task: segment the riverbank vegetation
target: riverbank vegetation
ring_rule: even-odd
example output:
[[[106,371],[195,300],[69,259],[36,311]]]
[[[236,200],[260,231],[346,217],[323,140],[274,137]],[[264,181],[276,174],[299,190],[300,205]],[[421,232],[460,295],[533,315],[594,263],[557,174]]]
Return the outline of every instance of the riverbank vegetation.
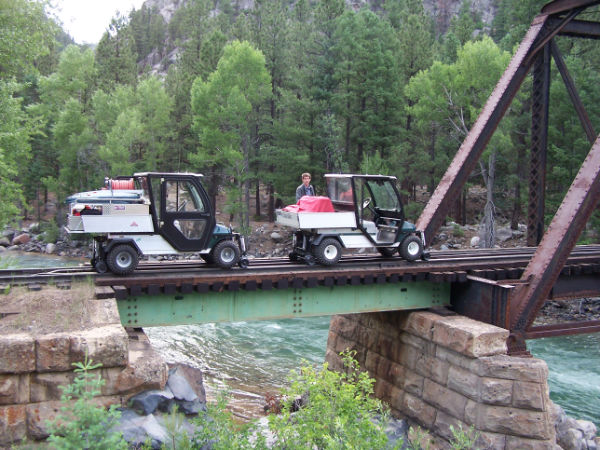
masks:
[[[102,187],[104,178],[140,171],[187,171],[204,173],[212,197],[227,191],[227,209],[244,232],[248,226],[251,201],[256,215],[272,219],[276,202],[291,203],[300,173],[310,171],[318,193],[323,193],[322,175],[330,171],[394,174],[400,179],[409,217],[414,221],[423,205],[415,200],[420,189],[432,192],[508,63],[515,47],[546,0],[500,0],[493,19],[485,22],[467,0],[454,17],[430,16],[420,0],[373,1],[356,11],[343,0],[256,1],[252,9],[243,9],[237,1],[190,0],[181,4],[167,22],[157,9],[145,6],[126,17],[116,16],[96,47],[77,46],[46,13],[44,1],[6,0],[0,6],[0,219],[0,226],[23,217],[39,219],[50,198],[59,203],[70,193]],[[469,183],[484,185],[489,193],[484,211],[503,216],[514,229],[524,216],[531,109],[528,99],[531,80],[527,80],[489,145]],[[590,147],[557,71],[552,73],[547,184],[547,216],[552,216]],[[562,36],[557,42],[593,124],[600,116],[599,48],[593,43]],[[464,224],[465,196],[461,196],[450,214],[455,221]],[[260,196],[269,197],[267,211],[260,209]],[[585,14],[597,16],[597,8],[590,8]],[[53,221],[63,220],[59,210]]]
[[[301,448],[324,449],[394,449],[407,448],[415,450],[429,447],[430,436],[418,428],[402,436],[390,436],[385,432],[389,419],[387,407],[373,395],[374,380],[361,370],[351,352],[342,353],[345,371],[339,372],[329,371],[326,362],[319,370],[305,363],[299,371],[290,373],[289,385],[283,392],[277,410],[269,414],[266,422],[238,423],[226,409],[227,397],[224,393],[193,421],[196,431],[190,436],[182,430],[183,417],[175,409],[165,421],[168,425],[169,443],[164,443],[162,448],[177,449],[280,449]],[[76,378],[71,385],[63,387],[61,414],[50,426],[51,434],[47,442],[55,448],[68,449],[75,448],[104,449],[129,448],[123,436],[112,430],[121,415],[113,406],[108,410],[94,404],[93,397],[99,394],[103,382],[99,375],[92,375],[90,371],[99,367],[86,357],[83,362],[75,365]],[[478,435],[474,430],[453,430],[452,449],[472,449]]]

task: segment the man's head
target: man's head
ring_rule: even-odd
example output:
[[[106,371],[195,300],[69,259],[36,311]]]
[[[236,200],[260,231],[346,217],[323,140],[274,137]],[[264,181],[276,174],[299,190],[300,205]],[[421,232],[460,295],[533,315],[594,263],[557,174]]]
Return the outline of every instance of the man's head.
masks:
[[[309,185],[311,180],[311,176],[310,173],[303,173],[302,176],[302,181],[305,186],[307,186]]]

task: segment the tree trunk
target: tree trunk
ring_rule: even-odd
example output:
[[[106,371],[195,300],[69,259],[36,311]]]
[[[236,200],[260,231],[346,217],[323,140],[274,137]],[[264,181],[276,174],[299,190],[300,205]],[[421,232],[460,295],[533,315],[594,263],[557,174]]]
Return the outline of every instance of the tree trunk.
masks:
[[[272,182],[269,182],[268,187],[268,221],[272,223],[275,221],[275,207],[274,190]]]
[[[255,201],[255,215],[257,218],[260,217],[261,213],[260,192],[260,181],[256,180]]]
[[[242,232],[246,232],[249,227],[249,216],[250,194],[250,185],[248,177],[249,173],[249,159],[248,138],[249,137],[245,136],[242,141],[243,149],[243,167],[241,179],[243,192],[243,196],[242,221],[241,225],[242,229]]]
[[[482,221],[483,231],[482,248],[493,248],[495,241],[495,231],[494,227],[495,223],[495,208],[493,200],[493,193],[495,177],[495,152],[492,151],[488,159],[488,167],[487,171],[480,161],[480,165],[487,191],[486,198],[486,204],[484,208],[484,216]]]

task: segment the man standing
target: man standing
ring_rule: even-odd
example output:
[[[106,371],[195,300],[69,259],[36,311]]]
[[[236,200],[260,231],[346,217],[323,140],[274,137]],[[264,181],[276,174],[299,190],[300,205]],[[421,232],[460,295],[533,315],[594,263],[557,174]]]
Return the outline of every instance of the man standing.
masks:
[[[302,183],[296,190],[296,203],[303,196],[315,196],[315,191],[313,187],[310,183],[311,177],[310,173],[302,173]]]

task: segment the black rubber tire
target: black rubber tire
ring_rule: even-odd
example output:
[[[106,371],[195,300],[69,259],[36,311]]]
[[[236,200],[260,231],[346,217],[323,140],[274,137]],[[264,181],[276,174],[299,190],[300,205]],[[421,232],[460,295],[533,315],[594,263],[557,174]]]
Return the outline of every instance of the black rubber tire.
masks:
[[[226,269],[230,268],[237,264],[240,258],[240,251],[237,245],[232,241],[226,240],[222,240],[214,247],[211,253],[213,255],[214,263],[221,268]]]
[[[336,239],[332,238],[326,238],[321,241],[319,245],[313,247],[313,254],[317,261],[321,264],[327,266],[336,264],[341,258],[342,248],[340,243]]]
[[[208,264],[214,264],[214,258],[212,253],[208,253],[210,254],[201,254],[200,257]]]
[[[380,254],[385,257],[389,257],[387,258],[394,256],[398,249],[394,247],[378,247],[377,249]]]
[[[247,257],[241,257],[238,263],[238,266],[242,269],[247,269],[249,265],[249,261]]]
[[[139,260],[138,253],[131,245],[124,244],[113,247],[107,256],[106,262],[111,272],[118,275],[127,275],[133,272],[137,267]]]
[[[94,266],[94,267],[97,272],[97,273],[102,274],[106,273],[108,269],[106,262],[102,260],[96,260]]]
[[[408,261],[415,261],[421,258],[423,251],[423,246],[422,242],[420,238],[414,235],[410,235],[405,238],[400,245],[399,253],[401,257]]]

